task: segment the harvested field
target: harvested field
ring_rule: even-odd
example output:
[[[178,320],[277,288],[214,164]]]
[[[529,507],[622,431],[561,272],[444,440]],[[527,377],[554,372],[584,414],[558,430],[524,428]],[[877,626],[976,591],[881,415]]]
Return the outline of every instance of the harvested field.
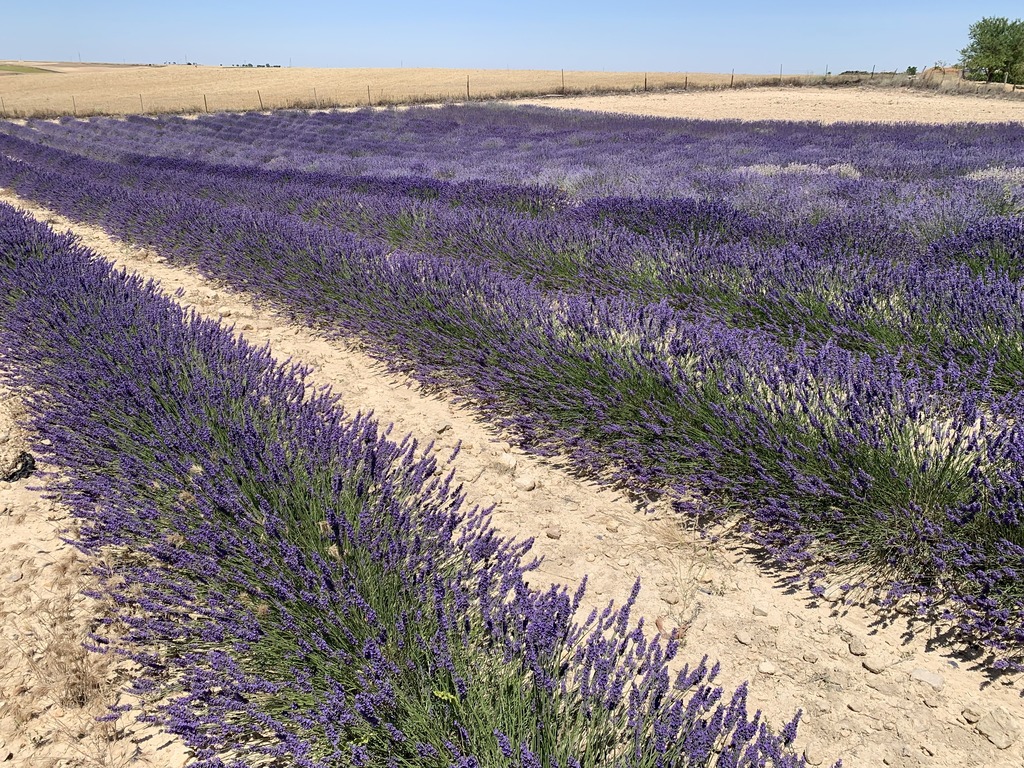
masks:
[[[384,105],[428,101],[455,101],[467,98],[467,78],[470,98],[643,89],[646,77],[648,88],[684,87],[719,87],[765,81],[765,76],[745,74],[608,72],[524,70],[384,69],[329,69],[262,67],[222,67],[177,65],[131,66],[81,65],[33,61],[33,66],[51,71],[44,73],[0,74],[0,92],[8,117],[46,116],[64,114],[134,114],[142,112],[193,112],[304,107]],[[14,67],[21,63],[5,62]]]

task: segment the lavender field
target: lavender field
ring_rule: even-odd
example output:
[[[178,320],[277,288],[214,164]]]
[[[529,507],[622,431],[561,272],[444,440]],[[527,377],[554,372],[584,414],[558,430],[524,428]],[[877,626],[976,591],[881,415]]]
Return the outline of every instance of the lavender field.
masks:
[[[358,339],[388,364],[463,398],[533,451],[562,457],[578,470],[649,501],[660,497],[707,526],[738,517],[771,565],[819,595],[830,584],[873,586],[888,604],[910,606],[945,625],[991,668],[1020,667],[1024,637],[1021,380],[1024,363],[1024,128],[1018,124],[933,127],[679,121],[490,106],[374,112],[73,120],[0,125],[0,185],[262,298],[328,334]],[[526,549],[501,540],[408,446],[396,446],[325,399],[303,402],[300,372],[282,370],[138,284],[117,277],[80,248],[5,211],[3,229],[3,348],[9,377],[22,387],[54,392],[42,424],[57,464],[75,468],[66,491],[92,523],[83,546],[127,545],[147,554],[109,582],[136,630],[127,640],[150,671],[139,685],[167,686],[168,673],[188,694],[161,716],[214,766],[234,749],[311,765],[374,764],[387,753],[400,765],[747,765],[800,763],[785,751],[796,721],[777,738],[742,713],[743,690],[722,705],[699,667],[671,689],[663,663],[676,651],[650,642],[612,614],[575,625],[576,599],[525,588]],[[483,706],[491,690],[524,678],[534,687],[525,712]],[[178,623],[199,601],[210,606],[196,621]],[[284,684],[300,668],[298,693]]]

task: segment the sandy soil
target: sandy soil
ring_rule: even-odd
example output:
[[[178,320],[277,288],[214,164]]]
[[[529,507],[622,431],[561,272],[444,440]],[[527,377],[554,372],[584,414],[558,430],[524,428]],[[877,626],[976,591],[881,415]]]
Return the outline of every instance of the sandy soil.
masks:
[[[567,97],[517,100],[511,103],[543,105],[560,108],[696,119],[779,120],[815,121],[825,123],[858,121],[939,123],[1024,121],[1024,100],[895,88],[858,87],[854,86],[833,89],[814,87],[792,88],[751,88],[728,90]]]
[[[155,729],[139,727],[129,716],[112,723],[96,720],[109,713],[107,707],[128,701],[120,698],[120,690],[133,673],[133,666],[113,656],[87,652],[82,645],[106,611],[105,606],[81,593],[94,583],[88,565],[76,550],[63,541],[73,523],[59,503],[44,493],[45,473],[55,468],[39,466],[32,475],[9,482],[0,480],[0,764],[28,768],[117,768],[128,765],[176,768],[186,763],[188,755],[182,744]],[[0,477],[5,476],[28,446],[27,412],[23,404],[8,390],[0,387]]]
[[[553,583],[574,585],[587,573],[591,606],[612,599],[621,602],[638,576],[644,584],[637,608],[649,627],[678,632],[687,641],[680,661],[693,661],[705,654],[724,663],[720,683],[729,688],[749,679],[751,704],[778,726],[800,707],[806,712],[797,743],[812,765],[829,764],[840,756],[850,768],[885,765],[954,768],[1018,766],[1024,763],[1021,712],[1022,679],[1010,675],[993,680],[935,641],[936,627],[911,626],[903,616],[885,625],[869,604],[843,603],[833,588],[822,601],[782,589],[774,577],[755,565],[754,555],[737,542],[713,546],[693,534],[679,517],[643,514],[616,492],[575,478],[554,463],[524,454],[469,413],[441,397],[425,395],[412,381],[392,375],[354,346],[328,340],[291,324],[250,298],[208,281],[194,271],[170,266],[157,254],[130,248],[92,227],[76,224],[5,193],[0,195],[60,229],[71,228],[88,246],[122,266],[156,280],[168,294],[181,290],[181,302],[235,327],[233,331],[257,345],[268,344],[278,359],[293,358],[314,365],[313,383],[333,386],[349,410],[372,410],[383,423],[395,423],[395,434],[411,433],[446,456],[458,441],[464,448],[453,466],[472,503],[495,504],[495,523],[505,534],[537,537],[536,551],[546,559],[535,577],[537,587]],[[24,541],[35,550],[54,548],[43,508],[35,499],[0,490],[0,503],[15,511],[0,519],[6,543]],[[24,653],[25,642],[6,630],[0,640],[0,657],[8,660],[0,698],[24,708],[42,709],[43,693],[7,683],[32,671]],[[6,607],[16,594],[41,587],[46,577],[40,567],[27,570],[23,555],[1,561],[0,598]],[[26,740],[28,724],[11,719],[9,704],[0,709],[0,745],[18,733],[13,765],[34,765],[47,748]],[[80,749],[97,749],[105,743],[86,733],[77,743]],[[29,621],[39,606],[26,605],[19,613]],[[47,659],[47,646],[36,643],[33,653]]]

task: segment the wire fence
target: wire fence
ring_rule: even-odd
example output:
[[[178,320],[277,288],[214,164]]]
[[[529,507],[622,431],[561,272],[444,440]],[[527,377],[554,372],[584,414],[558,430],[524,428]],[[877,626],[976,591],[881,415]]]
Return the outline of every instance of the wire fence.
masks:
[[[147,93],[65,93],[0,95],[0,117],[7,119],[74,117],[140,114],[185,114],[230,111],[265,111],[277,109],[322,109],[372,107],[534,97],[550,97],[622,93],[700,91],[760,87],[841,87],[858,86],[900,88],[1007,98],[1024,98],[1024,85],[979,82],[963,78],[960,73],[926,71],[920,75],[888,72],[847,72],[836,75],[788,75],[781,71],[776,75],[703,74],[611,76],[606,81],[573,79],[571,73],[557,72],[549,83],[517,84],[469,75],[456,86],[451,80],[433,87],[419,83],[413,88],[371,83],[342,87],[321,84],[283,90],[243,89],[227,92],[222,86],[207,92],[164,89]]]

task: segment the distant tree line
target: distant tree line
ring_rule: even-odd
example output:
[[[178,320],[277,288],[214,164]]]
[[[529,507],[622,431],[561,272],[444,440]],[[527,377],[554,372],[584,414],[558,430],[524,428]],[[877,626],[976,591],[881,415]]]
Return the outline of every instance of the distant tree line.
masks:
[[[968,78],[995,82],[1024,83],[1024,21],[1019,19],[1012,21],[1004,17],[986,17],[971,25],[969,29],[969,44],[960,51],[962,65]]]

